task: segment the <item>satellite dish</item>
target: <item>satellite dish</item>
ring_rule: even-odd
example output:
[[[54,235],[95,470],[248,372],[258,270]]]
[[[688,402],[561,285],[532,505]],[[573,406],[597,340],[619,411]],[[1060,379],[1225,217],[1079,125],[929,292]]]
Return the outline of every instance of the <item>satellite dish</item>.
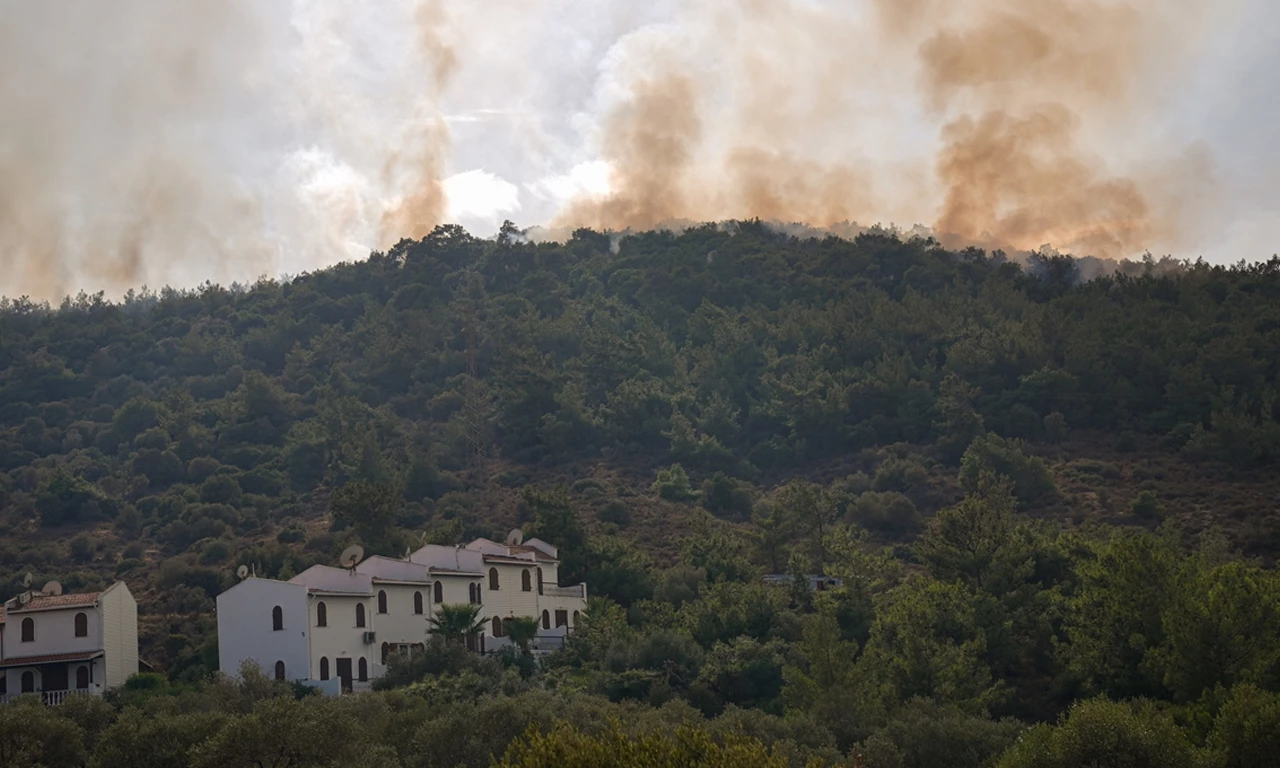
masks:
[[[518,546],[522,544],[523,540],[523,533],[521,529],[515,528],[506,536],[506,544],[509,546]]]
[[[51,580],[45,584],[41,591],[45,596],[57,596],[62,594],[63,588],[59,581]]]
[[[23,584],[24,588],[29,588],[33,580],[33,575],[29,572],[25,574],[23,580]]]
[[[362,547],[358,545],[353,545],[344,549],[339,558],[340,565],[345,568],[352,569],[360,562],[364,555],[364,551]]]
[[[242,580],[246,578],[250,572],[249,566],[241,564],[238,568],[236,572],[237,577]]]

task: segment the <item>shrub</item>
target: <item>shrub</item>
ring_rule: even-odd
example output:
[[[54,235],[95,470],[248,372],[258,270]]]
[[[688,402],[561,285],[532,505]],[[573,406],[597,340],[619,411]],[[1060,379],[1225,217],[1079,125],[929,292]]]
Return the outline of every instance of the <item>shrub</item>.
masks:
[[[1240,685],[1231,689],[1230,696],[1217,715],[1208,742],[1209,746],[1221,754],[1223,765],[1233,768],[1268,768],[1275,765],[1280,751],[1280,694],[1265,691],[1250,685]]]
[[[1198,752],[1169,716],[1157,711],[1150,705],[1111,702],[1105,699],[1096,699],[1075,704],[1056,727],[1041,725],[1033,728],[996,762],[997,768],[1076,768],[1081,765],[1099,768],[1127,768],[1131,766],[1149,766],[1153,768],[1193,768],[1202,763]]]
[[[872,490],[879,492],[906,492],[924,484],[927,479],[927,473],[919,456],[909,455],[904,457],[891,457],[882,462],[877,469],[871,485]]]
[[[915,504],[903,494],[894,492],[868,492],[860,495],[850,507],[849,514],[850,519],[863,527],[884,532],[902,534],[915,530],[919,525],[919,515]]]
[[[1044,417],[1043,423],[1045,437],[1048,442],[1055,444],[1059,444],[1066,438],[1068,431],[1066,420],[1063,414],[1057,411],[1055,411]]]
[[[200,563],[204,565],[215,565],[226,561],[230,554],[230,546],[225,540],[214,540],[205,546],[199,558]]]
[[[625,528],[629,526],[631,522],[631,514],[625,504],[617,501],[612,501],[605,505],[597,514],[597,518],[600,522],[605,523],[613,524],[621,528]]]
[[[1131,501],[1130,511],[1134,516],[1145,519],[1154,519],[1162,517],[1164,512],[1164,507],[1159,501],[1155,493],[1149,490],[1143,490]]]
[[[588,499],[599,498],[605,494],[605,489],[604,485],[594,478],[585,478],[574,482],[570,489],[575,493]]]
[[[205,503],[226,504],[237,504],[242,497],[242,490],[236,479],[227,475],[218,474],[207,478],[202,485],[200,491],[200,500]]]
[[[83,532],[73,538],[69,544],[69,552],[72,560],[78,563],[86,563],[93,558],[95,541]]]
[[[697,498],[697,494],[693,491],[687,474],[681,465],[677,463],[666,469],[660,470],[653,486],[661,498],[671,501],[689,501]]]
[[[703,483],[701,498],[702,506],[715,515],[742,518],[750,514],[752,506],[752,497],[749,487],[727,476],[721,472],[717,472],[714,477]]]
[[[1014,492],[1020,502],[1024,505],[1058,495],[1056,485],[1046,463],[1038,457],[1028,456],[1023,452],[1021,441],[1007,440],[991,433],[975,438],[961,459],[961,482],[968,491],[976,490],[981,474],[986,470],[1008,478],[1014,482]]]
[[[290,526],[280,531],[277,535],[277,541],[283,544],[299,542],[305,540],[306,536],[305,530],[299,526]]]

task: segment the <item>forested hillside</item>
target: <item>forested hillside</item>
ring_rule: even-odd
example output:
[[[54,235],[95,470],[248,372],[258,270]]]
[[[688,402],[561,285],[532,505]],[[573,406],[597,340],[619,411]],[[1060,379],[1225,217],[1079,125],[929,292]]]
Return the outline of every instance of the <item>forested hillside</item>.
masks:
[[[754,222],[618,237],[581,230],[565,244],[531,244],[510,226],[491,242],[448,226],[360,262],[276,282],[130,294],[120,304],[84,294],[53,308],[18,300],[0,306],[0,575],[8,598],[28,571],[78,590],[123,577],[139,598],[146,659],[178,684],[205,679],[216,666],[212,605],[243,562],[263,576],[289,576],[359,540],[369,551],[397,555],[422,541],[455,542],[524,525],[563,547],[566,581],[586,577],[594,595],[589,630],[546,669],[508,658],[506,672],[461,659],[431,661],[449,682],[426,683],[433,706],[486,694],[581,696],[594,707],[682,705],[699,716],[773,719],[750,730],[794,755],[839,758],[857,745],[888,765],[911,765],[913,723],[925,722],[982,761],[1012,746],[1023,722],[1055,719],[1079,700],[1099,694],[1164,702],[1071,709],[1078,727],[1130,728],[1192,760],[1227,754],[1221,717],[1280,683],[1280,609],[1271,561],[1280,550],[1280,429],[1275,422],[1280,369],[1280,261],[1229,268],[1147,261],[1086,282],[1070,257],[1034,255],[1027,264],[873,232],[851,239],[796,239]],[[1005,765],[1045,765],[1074,738],[1068,724],[1020,743]],[[846,586],[821,595],[758,584],[761,573],[836,574]],[[401,684],[423,680],[423,668],[398,670]]]

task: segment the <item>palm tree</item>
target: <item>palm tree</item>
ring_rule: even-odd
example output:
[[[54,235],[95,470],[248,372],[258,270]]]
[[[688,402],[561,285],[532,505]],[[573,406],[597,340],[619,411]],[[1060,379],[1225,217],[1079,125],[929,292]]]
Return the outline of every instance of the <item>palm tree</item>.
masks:
[[[520,649],[526,655],[530,653],[530,643],[538,635],[539,623],[537,619],[526,617],[515,617],[504,621],[505,632]]]
[[[469,604],[441,604],[436,614],[428,619],[429,633],[438,635],[448,641],[464,644],[467,638],[478,634],[484,630],[485,622],[477,617],[481,606]]]

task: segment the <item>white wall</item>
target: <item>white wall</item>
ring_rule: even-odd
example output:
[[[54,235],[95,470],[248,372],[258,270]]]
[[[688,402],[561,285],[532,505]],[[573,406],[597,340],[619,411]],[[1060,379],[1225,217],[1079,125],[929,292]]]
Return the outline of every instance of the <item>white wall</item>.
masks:
[[[89,606],[35,611],[28,613],[14,612],[7,615],[6,622],[5,653],[7,658],[97,650],[102,648],[102,617],[98,607]],[[88,637],[74,637],[74,618],[79,613],[85,613],[88,618]],[[24,619],[30,617],[34,622],[34,642],[22,642],[21,626]]]
[[[375,612],[373,626],[377,633],[377,643],[405,644],[424,643],[427,638],[427,619],[431,611],[432,592],[428,585],[413,585],[385,584],[375,582],[373,606]],[[377,614],[377,595],[379,591],[386,591],[388,614]],[[421,592],[423,614],[413,614],[414,604],[413,596],[415,592]]]
[[[381,637],[372,645],[363,644],[363,633],[376,630],[376,601],[368,596],[355,595],[312,594],[307,596],[307,612],[310,631],[309,642],[310,653],[309,668],[311,678],[320,680],[320,660],[323,656],[329,660],[330,679],[337,678],[336,659],[344,657],[352,658],[352,680],[358,679],[358,659],[365,658],[369,668],[370,677],[375,675],[373,663],[379,661],[378,647]],[[327,627],[316,626],[317,606],[322,602],[326,605]],[[365,606],[366,627],[356,627],[356,607],[357,603]]]
[[[102,629],[102,647],[104,651],[104,684],[108,689],[122,685],[127,679],[138,671],[138,638],[136,602],[124,582],[116,582],[99,597]],[[94,633],[94,622],[90,620],[90,636]]]
[[[248,578],[217,597],[217,618],[219,645],[219,663],[221,671],[232,677],[238,677],[240,665],[246,660],[255,660],[268,676],[272,676],[276,660],[284,660],[287,680],[309,678],[308,640],[310,623],[308,616],[306,586],[266,579]],[[278,605],[283,609],[283,631],[273,631],[272,608]]]
[[[433,584],[429,602],[435,607],[434,596],[434,583],[441,583],[443,603],[450,604],[471,604],[470,593],[470,585],[480,583],[479,577],[463,575],[441,574],[434,574],[433,579]],[[437,609],[433,607],[431,612],[435,613]]]
[[[485,563],[482,597],[485,615],[489,617],[532,617],[538,615],[538,599],[535,564],[530,563],[526,566],[501,563]],[[499,590],[491,590],[490,569],[497,569],[499,577]],[[530,591],[524,591],[522,584],[522,573],[527,570],[530,574]]]

